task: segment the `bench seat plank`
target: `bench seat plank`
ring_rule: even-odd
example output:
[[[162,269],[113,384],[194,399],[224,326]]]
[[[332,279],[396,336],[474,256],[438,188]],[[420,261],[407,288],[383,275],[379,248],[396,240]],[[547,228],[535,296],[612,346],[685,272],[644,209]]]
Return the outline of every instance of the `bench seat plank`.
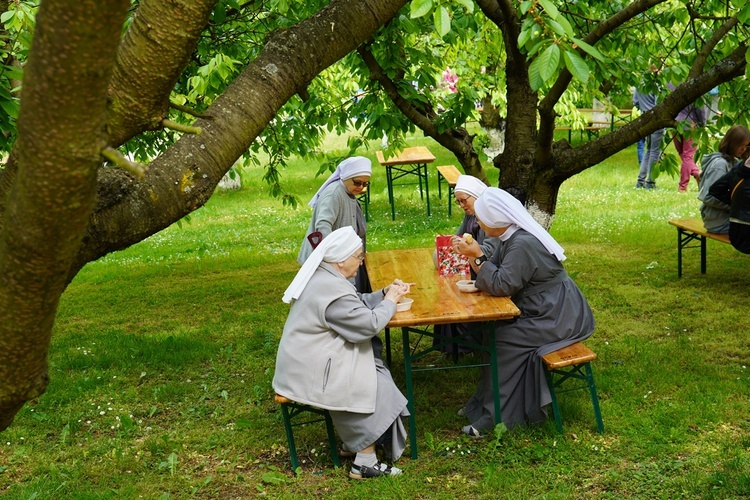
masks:
[[[706,275],[706,259],[707,251],[706,240],[710,239],[724,243],[730,244],[728,235],[708,232],[705,228],[701,219],[693,218],[678,219],[670,220],[669,223],[677,228],[678,272],[678,278],[682,278],[682,250],[689,247],[690,242],[697,240],[699,241],[701,252],[701,273]]]

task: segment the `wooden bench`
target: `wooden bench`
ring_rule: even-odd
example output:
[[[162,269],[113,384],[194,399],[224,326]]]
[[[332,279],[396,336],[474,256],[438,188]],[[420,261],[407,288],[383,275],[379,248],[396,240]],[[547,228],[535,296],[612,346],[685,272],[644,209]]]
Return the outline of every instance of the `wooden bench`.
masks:
[[[701,252],[701,273],[706,275],[706,244],[707,238],[724,243],[730,244],[729,237],[727,234],[709,233],[704,226],[702,220],[695,218],[680,219],[670,220],[669,223],[677,228],[678,272],[678,278],[682,277],[682,252],[684,248],[695,247],[699,245],[688,245],[695,240],[699,240]]]
[[[596,358],[596,354],[581,342],[577,342],[573,344],[542,356],[545,370],[545,375],[551,395],[553,412],[556,426],[558,432],[563,433],[562,419],[557,399],[557,393],[566,392],[588,388],[591,399],[598,432],[603,434],[604,428],[596,388],[590,362]],[[559,390],[561,386],[568,378],[585,382],[573,387],[567,387],[563,390]]]
[[[336,467],[340,467],[340,463],[334,430],[333,423],[328,410],[323,409],[293,401],[281,395],[276,394],[274,399],[281,407],[284,425],[289,448],[292,470],[295,471],[299,466],[299,461],[297,455],[293,431],[293,427],[321,421],[325,421],[327,430],[331,457],[333,463]],[[301,422],[292,422],[293,419],[303,413],[310,413],[318,416]]]
[[[447,181],[448,185],[448,215],[451,216],[452,201],[453,192],[455,188],[458,178],[462,173],[453,165],[437,166],[438,174],[438,182],[439,198],[442,198],[441,193],[441,185],[443,180]]]

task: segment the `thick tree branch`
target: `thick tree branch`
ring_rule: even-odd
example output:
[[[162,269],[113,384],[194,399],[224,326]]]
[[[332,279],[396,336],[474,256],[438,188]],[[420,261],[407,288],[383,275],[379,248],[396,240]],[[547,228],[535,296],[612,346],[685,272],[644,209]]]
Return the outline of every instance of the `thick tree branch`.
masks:
[[[122,40],[118,54],[110,92],[111,106],[107,126],[109,137],[108,143],[116,147],[144,130],[159,130],[163,119],[168,118],[169,100],[170,94],[196,46],[199,38],[206,26],[217,0],[141,0],[130,25]]]
[[[675,125],[674,117],[684,108],[695,101],[717,85],[731,80],[744,74],[746,64],[745,60],[746,46],[740,46],[725,58],[707,71],[694,78],[686,80],[667,96],[655,107],[627,125],[594,141],[589,142],[577,148],[561,151],[555,155],[555,175],[562,181],[600,162],[658,129]]]
[[[249,147],[288,99],[306,87],[316,75],[368,39],[403,7],[407,0],[369,0],[354,2],[347,0],[333,0],[329,5],[310,18],[269,38],[262,52],[206,111],[212,120],[198,119],[195,124],[202,129],[201,135],[185,135],[151,164],[143,182],[131,183],[114,171],[100,176],[103,181],[116,182],[115,186],[100,186],[100,193],[110,193],[118,198],[101,200],[93,217],[81,250],[69,276],[70,280],[83,265],[112,251],[125,248],[165,228],[204,204],[209,198],[220,180],[233,164]],[[176,22],[166,20],[170,27]],[[125,191],[118,191],[116,186],[121,186]]]
[[[437,117],[436,113],[431,109],[423,111],[414,106],[411,102],[401,95],[396,84],[385,74],[382,68],[367,47],[359,46],[358,51],[369,70],[371,79],[376,80],[397,108],[413,123],[427,135],[454,153],[461,163],[466,173],[477,177],[487,183],[487,178],[482,168],[481,163],[476,152],[473,148],[473,137],[465,128],[452,129],[446,132],[440,132],[434,121]]]

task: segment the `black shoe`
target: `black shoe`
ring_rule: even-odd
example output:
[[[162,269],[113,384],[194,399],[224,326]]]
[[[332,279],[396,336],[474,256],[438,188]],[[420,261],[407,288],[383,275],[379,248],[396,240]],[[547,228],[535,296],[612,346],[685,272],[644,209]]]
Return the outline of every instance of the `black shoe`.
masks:
[[[354,479],[362,479],[379,477],[384,476],[394,476],[402,474],[402,470],[398,468],[390,466],[381,462],[378,462],[372,466],[359,465],[353,464],[349,474],[349,478]]]

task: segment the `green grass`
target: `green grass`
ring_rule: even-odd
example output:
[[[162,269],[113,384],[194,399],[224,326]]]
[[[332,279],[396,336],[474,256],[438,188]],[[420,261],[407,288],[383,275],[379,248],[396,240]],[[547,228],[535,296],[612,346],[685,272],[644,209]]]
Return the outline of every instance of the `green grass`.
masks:
[[[552,232],[567,251],[566,267],[587,296],[597,319],[597,330],[587,343],[598,355],[594,367],[606,432],[597,435],[588,396],[583,391],[561,395],[565,435],[556,435],[553,425],[512,431],[497,439],[470,440],[459,433],[463,420],[454,413],[474,390],[476,374],[471,370],[416,375],[419,459],[398,462],[407,474],[395,480],[352,482],[329,462],[324,428],[316,425],[296,430],[302,472],[296,475],[289,470],[285,436],[271,386],[276,346],[288,308],[279,298],[297,270],[295,257],[310,216],[306,202],[320,183],[315,162],[293,161],[283,175],[288,188],[298,193],[304,205],[292,211],[270,197],[257,169],[245,170],[243,191],[217,194],[190,218],[135,246],[85,266],[63,297],[50,353],[51,382],[46,394],[25,407],[0,439],[0,492],[7,498],[244,498],[263,495],[272,497],[399,498],[742,498],[750,495],[750,423],[748,419],[747,258],[726,245],[708,241],[708,275],[700,275],[698,250],[686,250],[683,279],[676,278],[676,232],[667,220],[699,214],[694,181],[686,195],[677,193],[677,179],[659,178],[656,191],[633,190],[637,169],[633,147],[564,183]],[[435,234],[453,232],[462,218],[457,206],[448,220],[445,198],[438,200],[434,165],[431,169],[432,218],[428,218],[414,186],[397,187],[397,220],[391,221],[383,173],[375,163],[368,242],[369,250],[432,246]],[[429,145],[441,164],[457,162],[452,156],[425,138],[412,143]],[[395,339],[393,377],[403,387],[400,343]]]

